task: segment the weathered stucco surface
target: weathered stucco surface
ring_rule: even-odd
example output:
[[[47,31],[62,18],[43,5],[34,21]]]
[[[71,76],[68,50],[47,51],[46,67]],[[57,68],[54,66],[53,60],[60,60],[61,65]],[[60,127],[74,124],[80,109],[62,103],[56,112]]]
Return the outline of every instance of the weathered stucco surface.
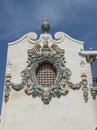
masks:
[[[92,100],[92,98],[89,91],[89,99],[87,103],[85,103],[83,97],[83,93],[81,89],[75,91],[71,89],[69,89],[69,94],[58,99],[59,98],[53,98],[49,105],[44,105],[40,98],[33,98],[30,96],[26,95],[24,91],[25,89],[24,87],[24,89],[18,92],[11,90],[9,101],[6,103],[3,102],[2,112],[1,119],[0,130],[94,130],[97,124],[97,101]],[[87,75],[88,85],[89,89],[90,88],[91,80],[91,72],[90,65],[86,62],[85,57],[79,55],[79,51],[83,50],[83,43],[79,41],[73,39],[63,33],[59,33],[63,36],[63,40],[59,43],[56,44],[61,48],[65,50],[65,52],[66,66],[72,71],[71,80],[73,83],[77,83],[81,81],[81,74],[82,72],[80,63],[83,61],[85,62],[84,70]],[[27,59],[28,57],[27,50],[31,49],[35,44],[30,42],[33,41],[33,37],[31,37],[29,42],[29,36],[34,36],[31,33],[24,36],[24,37],[17,41],[9,44],[8,48],[8,52],[7,63],[11,62],[12,66],[11,67],[11,74],[12,78],[11,81],[15,83],[20,83],[21,79],[20,75],[21,71],[25,69],[27,65]],[[49,34],[42,34],[40,37],[39,45],[43,45],[43,37],[47,37],[51,39],[51,35]],[[50,45],[54,43],[53,39],[52,41],[48,40]]]

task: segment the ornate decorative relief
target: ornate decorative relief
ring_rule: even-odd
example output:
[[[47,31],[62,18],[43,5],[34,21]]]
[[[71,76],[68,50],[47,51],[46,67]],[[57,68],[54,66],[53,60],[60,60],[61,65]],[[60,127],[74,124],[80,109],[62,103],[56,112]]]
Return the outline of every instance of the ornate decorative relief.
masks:
[[[47,19],[48,18],[44,18],[41,28],[43,30],[41,31],[45,34],[41,34],[40,38],[38,40],[37,37],[38,37],[36,33],[32,32],[34,33],[29,33],[27,37],[28,37],[28,41],[33,44],[38,43],[45,39],[47,39],[51,42],[56,43],[61,43],[64,39],[64,33],[60,32],[56,33],[54,37],[54,39],[52,39],[51,35],[47,33],[50,31],[50,25]]]
[[[60,98],[63,94],[63,96],[67,95],[69,91],[69,87],[74,90],[78,90],[79,89],[83,86],[84,96],[86,102],[87,98],[87,95],[86,84],[85,80],[82,79],[82,81],[76,84],[75,84],[70,81],[70,77],[72,74],[72,73],[65,65],[66,61],[65,60],[64,53],[66,52],[62,49],[60,49],[58,45],[54,44],[53,44],[50,46],[47,38],[44,38],[43,45],[43,46],[37,43],[32,49],[28,50],[28,62],[27,60],[28,65],[26,69],[21,72],[22,82],[19,84],[17,84],[11,83],[11,80],[9,85],[16,91],[18,91],[24,88],[24,86],[27,86],[27,88],[24,92],[28,95],[32,95],[32,97],[40,97],[44,104],[49,104],[49,103],[53,97],[55,97]],[[5,81],[5,85],[8,86],[6,83]],[[43,67],[46,66],[45,68]],[[7,78],[6,81],[8,80]],[[6,90],[5,93],[6,95]]]
[[[86,79],[83,79],[82,82],[83,88],[82,86],[83,96],[86,103],[88,100],[88,94],[89,88],[88,90],[87,84],[88,84]]]
[[[27,34],[29,35],[27,37],[29,42],[33,44],[39,43],[41,40],[41,38],[37,40],[38,37],[36,33],[32,32]]]
[[[11,90],[10,85],[11,87],[11,83],[10,79],[11,77],[10,76],[6,76],[5,87],[6,85],[4,92],[5,90],[4,96],[4,100],[6,104],[8,102]]]
[[[5,90],[4,96],[4,100],[6,104],[8,102],[11,90],[10,85],[11,87],[11,79],[10,68],[12,64],[10,63],[12,62],[8,62],[7,67],[7,73],[5,83],[5,87],[4,92]]]
[[[54,40],[50,34],[41,34],[40,38],[38,40],[38,37],[36,33],[32,32],[30,33],[28,33],[27,38],[29,42],[33,44],[37,44],[41,42],[43,41],[41,40],[48,39],[49,42],[52,42],[58,44],[58,43],[62,43],[64,41],[65,37],[64,38],[64,33],[60,32],[55,33],[54,38]]]

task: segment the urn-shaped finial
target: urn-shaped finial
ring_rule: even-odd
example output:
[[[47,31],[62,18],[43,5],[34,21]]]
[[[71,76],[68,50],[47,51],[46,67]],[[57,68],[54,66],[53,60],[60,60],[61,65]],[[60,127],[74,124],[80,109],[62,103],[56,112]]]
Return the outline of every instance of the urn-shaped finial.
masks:
[[[45,17],[42,24],[41,28],[43,33],[49,33],[50,29],[50,25],[46,17]]]

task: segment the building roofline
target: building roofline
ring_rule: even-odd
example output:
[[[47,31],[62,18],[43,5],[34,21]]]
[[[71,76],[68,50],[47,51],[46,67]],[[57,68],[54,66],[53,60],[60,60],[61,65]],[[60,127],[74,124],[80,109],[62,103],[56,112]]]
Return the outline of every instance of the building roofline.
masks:
[[[15,44],[19,43],[20,41],[22,41],[23,39],[28,38],[29,39],[29,37],[31,37],[30,40],[35,40],[35,41],[37,40],[40,41],[43,36],[49,36],[51,38],[51,41],[57,42],[59,40],[63,38],[64,39],[66,38],[74,42],[78,43],[78,44],[84,44],[84,42],[82,41],[77,40],[71,37],[67,34],[63,32],[56,32],[54,36],[54,39],[53,39],[51,34],[40,34],[39,40],[37,39],[37,34],[33,32],[30,32],[24,35],[25,35],[18,39],[18,40],[11,42],[8,43],[8,46],[14,45]],[[31,36],[31,35],[33,35]]]

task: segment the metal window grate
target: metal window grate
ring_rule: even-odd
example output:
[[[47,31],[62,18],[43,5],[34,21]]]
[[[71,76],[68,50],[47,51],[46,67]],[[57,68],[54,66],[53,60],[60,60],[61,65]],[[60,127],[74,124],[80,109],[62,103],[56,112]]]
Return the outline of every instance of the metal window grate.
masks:
[[[53,84],[54,84],[57,74],[56,75],[56,70],[52,64],[45,62],[47,63],[43,63],[40,65],[39,66],[36,72],[36,77],[38,81],[38,83],[45,87],[47,87]]]

